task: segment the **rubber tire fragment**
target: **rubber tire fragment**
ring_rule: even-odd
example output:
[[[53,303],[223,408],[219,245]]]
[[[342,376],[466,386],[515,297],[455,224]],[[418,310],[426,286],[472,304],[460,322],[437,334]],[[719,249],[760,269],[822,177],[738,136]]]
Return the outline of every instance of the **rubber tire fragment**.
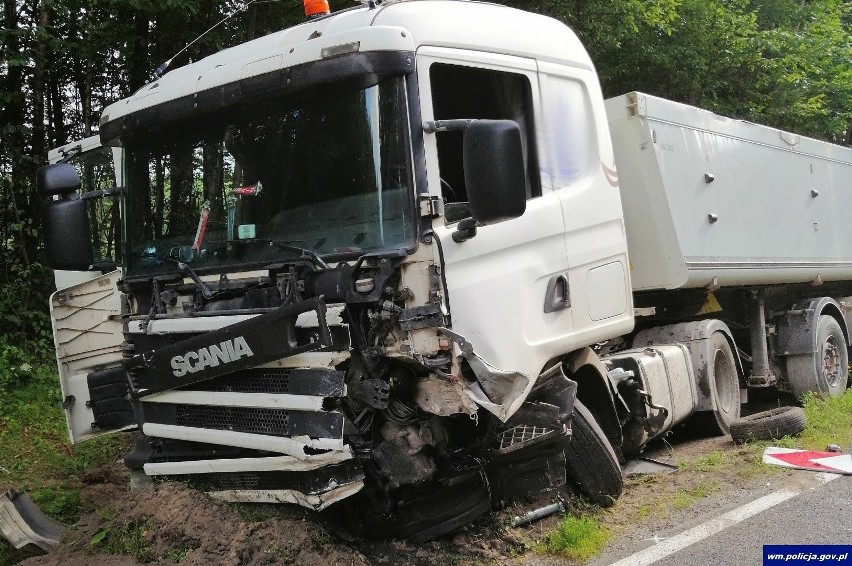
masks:
[[[796,436],[802,433],[806,426],[806,417],[803,409],[799,407],[787,406],[757,413],[735,420],[730,426],[730,433],[733,440],[739,444],[754,440],[773,440],[789,436]]]

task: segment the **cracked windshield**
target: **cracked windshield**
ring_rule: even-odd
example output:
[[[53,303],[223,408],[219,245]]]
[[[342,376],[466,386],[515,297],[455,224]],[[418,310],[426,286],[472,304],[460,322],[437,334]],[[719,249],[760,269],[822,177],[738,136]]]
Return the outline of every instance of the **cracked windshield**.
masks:
[[[198,125],[164,128],[128,142],[124,167],[129,190],[127,205],[128,270],[132,274],[175,271],[179,261],[201,270],[240,264],[261,266],[312,253],[329,257],[357,256],[366,251],[411,245],[414,237],[411,172],[404,79],[392,78],[362,90],[339,88],[295,105],[279,98],[250,109],[226,110]]]

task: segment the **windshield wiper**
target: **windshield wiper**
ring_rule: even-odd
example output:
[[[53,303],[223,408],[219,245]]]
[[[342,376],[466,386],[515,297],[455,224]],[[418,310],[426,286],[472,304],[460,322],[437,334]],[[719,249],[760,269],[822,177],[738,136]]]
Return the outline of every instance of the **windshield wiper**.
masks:
[[[243,243],[254,242],[266,243],[291,252],[295,254],[299,254],[299,258],[305,258],[309,260],[315,265],[323,269],[330,269],[330,267],[317,253],[310,249],[292,245],[289,243],[283,241],[266,239],[248,239],[246,240],[235,240],[232,242],[239,242]]]
[[[200,291],[204,299],[210,300],[215,294],[186,263],[170,258],[165,258],[176,263],[180,270],[192,280]]]
[[[150,253],[145,257],[152,257],[160,261],[167,261],[176,264],[182,273],[190,277],[190,278],[202,294],[203,298],[208,300],[214,297],[215,293],[202,281],[195,271],[190,268],[189,265],[177,259],[166,256],[162,256],[154,252],[155,253]]]

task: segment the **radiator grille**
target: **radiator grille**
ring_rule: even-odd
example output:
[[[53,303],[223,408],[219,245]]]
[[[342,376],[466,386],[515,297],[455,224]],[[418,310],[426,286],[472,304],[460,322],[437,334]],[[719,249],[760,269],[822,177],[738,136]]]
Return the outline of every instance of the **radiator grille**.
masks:
[[[288,425],[288,412],[284,410],[272,409],[220,407],[177,405],[175,425],[182,426],[234,431],[248,433],[283,436],[287,435]]]
[[[183,387],[180,389],[197,391],[309,395],[328,397],[344,397],[344,372],[327,369],[293,369],[271,368],[256,368],[236,372]]]
[[[262,369],[239,372],[189,386],[193,390],[213,392],[232,392],[255,393],[285,394],[289,392],[290,384],[290,372],[286,370],[274,369]]]

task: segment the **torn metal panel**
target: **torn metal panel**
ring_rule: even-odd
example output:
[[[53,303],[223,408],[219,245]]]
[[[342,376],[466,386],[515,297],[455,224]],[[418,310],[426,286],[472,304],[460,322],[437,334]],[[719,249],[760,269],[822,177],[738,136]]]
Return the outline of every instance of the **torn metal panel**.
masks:
[[[477,381],[468,387],[467,394],[478,404],[496,416],[504,422],[521,406],[535,383],[535,379],[518,372],[503,371],[490,365],[475,353],[472,345],[462,336],[446,328],[439,328],[440,333],[454,341],[476,376]]]
[[[337,502],[353,495],[362,489],[364,485],[364,481],[359,481],[340,486],[318,495],[311,495],[293,490],[224,490],[207,492],[211,498],[223,501],[249,503],[293,503],[313,510],[320,511]]]
[[[165,319],[141,320],[133,320],[128,323],[128,334],[164,335],[179,334],[194,334],[216,330],[257,317],[259,314],[248,314],[246,315],[209,316],[201,316]]]
[[[254,471],[258,472],[271,471],[309,471],[343,462],[352,459],[352,454],[350,448],[346,447],[343,451],[312,455],[308,455],[301,459],[290,456],[285,456],[254,458],[241,458],[150,463],[146,463],[143,468],[146,474],[151,476],[162,475],[219,473]]]
[[[307,455],[306,448],[337,450],[343,450],[343,438],[323,438],[295,437],[291,438],[236,432],[224,430],[214,430],[202,428],[167,425],[155,423],[144,423],[143,432],[146,436],[237,447],[268,451],[290,455],[303,460]]]
[[[347,305],[338,303],[339,304],[331,304],[327,305],[324,322],[331,326],[344,325],[342,315]],[[296,326],[302,328],[315,328],[321,326],[316,311],[307,311],[300,314],[296,322]]]
[[[334,368],[351,357],[349,350],[345,351],[319,351],[307,352],[299,354],[259,366],[257,367],[272,368]]]
[[[175,481],[185,481],[194,486],[209,492],[236,495],[243,501],[248,491],[254,493],[254,501],[261,502],[264,496],[289,494],[294,496],[293,500],[274,498],[269,502],[291,502],[300,504],[313,509],[320,509],[337,499],[333,494],[344,495],[353,493],[361,488],[353,485],[361,483],[365,477],[361,462],[354,459],[348,459],[339,463],[325,466],[310,471],[276,470],[220,473],[216,472],[171,476]],[[345,486],[353,486],[352,490],[336,491]]]
[[[26,493],[20,493],[10,490],[0,496],[0,531],[13,547],[20,549],[25,548],[43,553],[49,553],[59,542],[64,532],[66,527],[43,514],[35,505]]]

